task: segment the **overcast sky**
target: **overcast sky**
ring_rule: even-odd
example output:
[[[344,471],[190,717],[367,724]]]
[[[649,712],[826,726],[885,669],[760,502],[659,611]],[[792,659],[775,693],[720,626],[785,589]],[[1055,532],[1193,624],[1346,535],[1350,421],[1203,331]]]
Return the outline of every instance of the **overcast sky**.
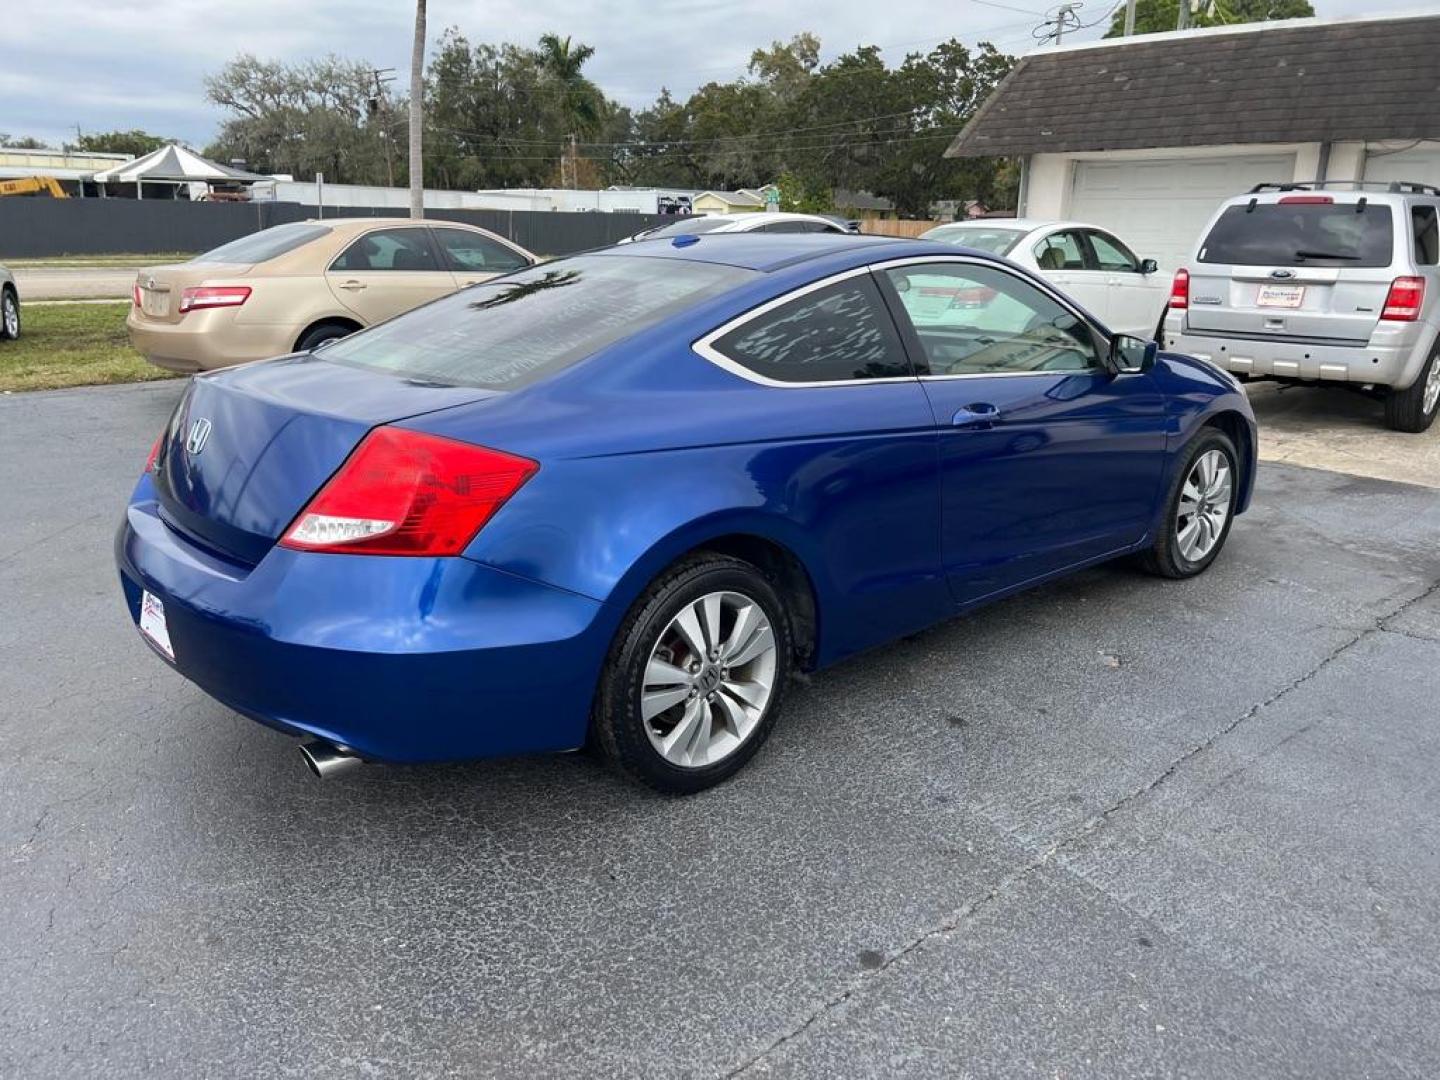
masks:
[[[413,0],[5,0],[0,40],[0,133],[58,141],[74,138],[77,123],[83,131],[141,128],[203,146],[213,135],[223,115],[204,101],[203,78],[242,50],[267,58],[295,60],[331,52],[399,70],[402,83],[408,76]],[[953,35],[970,44],[987,39],[1015,54],[1033,47],[1032,29],[1046,18],[1044,0],[797,0],[725,0],[624,0],[563,4],[532,0],[429,0],[430,41],[455,24],[473,41],[530,43],[549,30],[593,45],[598,51],[587,71],[610,96],[635,107],[649,103],[664,85],[681,98],[706,81],[739,76],[752,49],[809,29],[820,36],[825,59],[862,44],[880,44],[889,63]],[[1112,0],[1087,0],[1079,16],[1097,24],[1074,39],[1100,37]],[[1363,0],[1311,0],[1319,16],[1359,14],[1372,5]]]

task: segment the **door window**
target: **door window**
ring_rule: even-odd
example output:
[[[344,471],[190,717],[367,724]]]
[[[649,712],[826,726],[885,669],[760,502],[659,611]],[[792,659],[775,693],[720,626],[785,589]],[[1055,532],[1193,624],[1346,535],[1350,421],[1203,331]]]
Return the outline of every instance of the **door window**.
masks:
[[[873,281],[863,274],[808,293],[752,319],[712,343],[711,348],[729,360],[766,379],[797,384],[903,377],[911,375],[898,334]]]
[[[901,308],[928,363],[928,374],[940,376],[977,374],[1084,371],[1102,366],[1096,335],[1087,323],[1048,295],[1012,274],[983,265],[934,263],[889,268],[884,274],[897,293]]]
[[[432,251],[424,228],[379,229],[365,234],[352,243],[333,263],[331,269],[335,271],[366,272],[371,271],[438,271],[439,267]]]
[[[1090,231],[1088,236],[1099,270],[1139,273],[1139,261],[1129,249],[1115,237],[1098,231]]]
[[[460,273],[478,273],[505,274],[529,265],[529,261],[518,252],[482,234],[460,229],[438,227],[433,230],[439,242],[442,254],[451,270]]]
[[[1079,234],[1072,231],[1063,231],[1049,235],[1037,243],[1033,250],[1038,266],[1043,270],[1083,270],[1088,269],[1083,245]]]

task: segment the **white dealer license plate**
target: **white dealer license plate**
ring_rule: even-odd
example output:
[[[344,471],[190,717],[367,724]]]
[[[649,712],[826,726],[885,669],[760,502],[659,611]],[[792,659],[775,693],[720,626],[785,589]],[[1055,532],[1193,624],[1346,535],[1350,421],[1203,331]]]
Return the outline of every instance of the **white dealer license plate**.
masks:
[[[1264,306],[1288,308],[1299,308],[1303,302],[1305,287],[1292,285],[1262,285],[1259,290],[1257,301],[1257,306]]]
[[[168,631],[163,603],[159,598],[145,590],[142,594],[139,621],[139,629],[163,654],[173,661],[174,653]]]
[[[166,317],[169,312],[169,292],[149,289],[141,289],[142,310],[147,316],[156,317]]]

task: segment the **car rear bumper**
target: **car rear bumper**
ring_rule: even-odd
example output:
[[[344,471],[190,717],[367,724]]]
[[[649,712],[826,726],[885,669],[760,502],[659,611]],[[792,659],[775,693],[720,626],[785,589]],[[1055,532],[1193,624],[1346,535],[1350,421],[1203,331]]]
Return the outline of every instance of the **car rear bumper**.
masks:
[[[217,308],[190,312],[174,324],[146,318],[132,305],[126,323],[131,345],[157,367],[176,372],[191,373],[284,355],[292,351],[299,328],[286,325],[240,323],[236,321],[236,309]]]
[[[1212,334],[1192,330],[1173,315],[1165,321],[1163,348],[1207,360],[1233,373],[1264,377],[1371,384],[1404,388],[1416,379],[1427,355],[1426,345],[1435,332],[1421,323],[1397,324],[1395,332],[1377,332],[1368,343],[1334,344]]]
[[[116,556],[127,606],[137,624],[142,589],[162,599],[177,670],[222,703],[258,721],[292,734],[317,736],[350,748],[364,758],[402,762],[453,760],[517,753],[574,749],[584,741],[592,692],[613,631],[603,604],[461,558],[428,559],[304,553],[276,547],[252,569],[231,564],[188,542],[159,518],[148,478],[143,479],[116,536]]]

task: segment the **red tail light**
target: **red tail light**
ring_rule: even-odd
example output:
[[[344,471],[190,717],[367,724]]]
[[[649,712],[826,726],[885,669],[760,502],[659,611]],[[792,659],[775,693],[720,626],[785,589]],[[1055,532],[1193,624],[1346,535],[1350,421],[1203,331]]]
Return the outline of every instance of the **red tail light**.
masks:
[[[142,307],[142,299],[141,290],[138,283],[132,287],[132,299],[133,305],[137,308]]]
[[[252,291],[250,287],[222,287],[199,287],[185,288],[181,295],[179,310],[181,314],[194,310],[208,308],[240,306],[245,303]]]
[[[1190,276],[1188,270],[1180,267],[1175,273],[1172,283],[1168,307],[1173,310],[1188,310],[1189,298],[1189,284]]]
[[[162,431],[153,444],[148,455],[144,472],[149,473],[154,467],[158,458],[166,433]]]
[[[1333,197],[1326,195],[1291,195],[1283,196],[1277,200],[1279,204],[1315,205],[1330,205],[1334,202]]]
[[[1398,277],[1392,282],[1380,318],[1383,320],[1408,322],[1417,320],[1423,303],[1425,287],[1425,280],[1420,277]]]
[[[539,469],[537,462],[482,447],[394,427],[381,427],[370,432],[291,525],[280,542],[287,548],[322,552],[419,556],[447,556],[460,554],[487,520]]]

